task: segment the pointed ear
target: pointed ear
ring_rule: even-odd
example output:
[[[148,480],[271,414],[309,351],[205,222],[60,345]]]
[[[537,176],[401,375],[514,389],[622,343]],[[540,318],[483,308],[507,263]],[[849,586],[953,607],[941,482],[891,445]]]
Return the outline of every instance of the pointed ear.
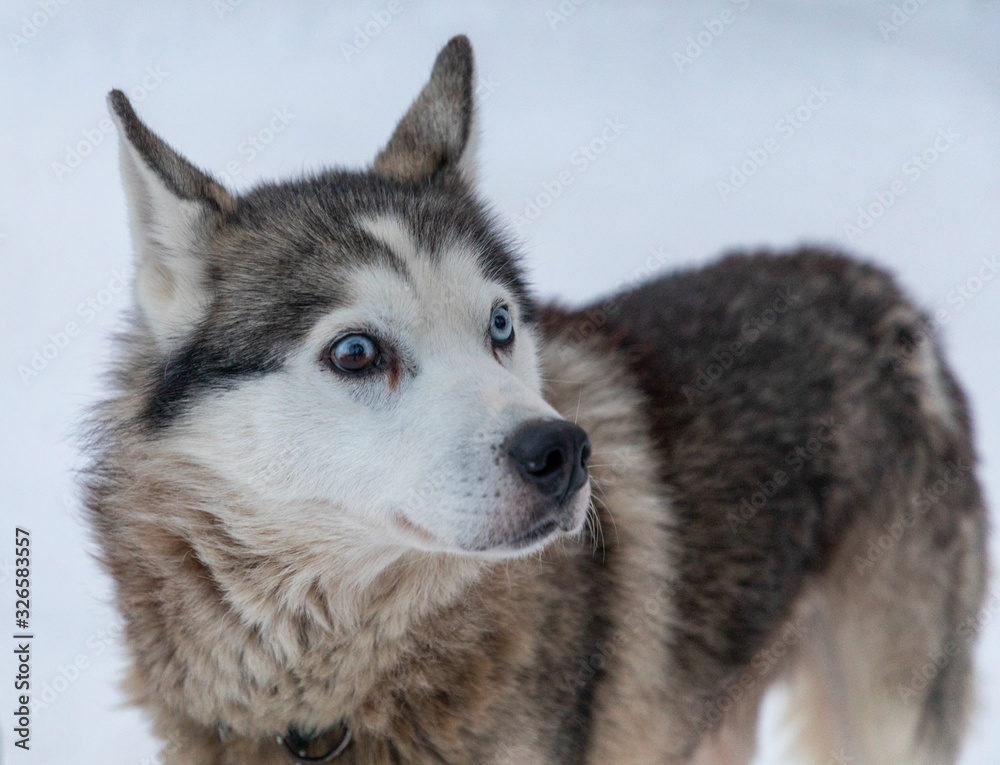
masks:
[[[474,63],[471,45],[467,37],[460,35],[451,39],[437,56],[429,81],[397,126],[389,142],[375,160],[374,172],[399,180],[419,182],[443,170],[453,171],[470,186],[475,180],[475,143]]]
[[[127,201],[135,254],[135,299],[147,320],[158,345],[167,349],[202,318],[210,299],[207,259],[207,244],[212,231],[227,213],[235,210],[235,201],[224,188],[173,150],[139,120],[127,98],[120,90],[109,92],[108,105],[119,132],[121,170]]]

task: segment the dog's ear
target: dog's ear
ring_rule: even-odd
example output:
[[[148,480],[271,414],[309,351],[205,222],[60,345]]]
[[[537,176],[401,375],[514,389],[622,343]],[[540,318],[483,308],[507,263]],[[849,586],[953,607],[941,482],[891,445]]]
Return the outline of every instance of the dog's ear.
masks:
[[[419,182],[442,171],[453,172],[469,185],[473,185],[475,173],[475,143],[474,63],[471,45],[467,37],[460,35],[451,39],[441,51],[436,59],[430,79],[397,126],[389,142],[375,160],[374,169],[376,173],[399,180]]]
[[[235,206],[235,200],[223,187],[172,149],[140,121],[123,92],[114,89],[108,96],[108,104],[119,132],[121,170],[128,207],[135,254],[135,297],[160,347],[170,347],[202,318],[210,299],[207,257],[207,244],[211,232]]]

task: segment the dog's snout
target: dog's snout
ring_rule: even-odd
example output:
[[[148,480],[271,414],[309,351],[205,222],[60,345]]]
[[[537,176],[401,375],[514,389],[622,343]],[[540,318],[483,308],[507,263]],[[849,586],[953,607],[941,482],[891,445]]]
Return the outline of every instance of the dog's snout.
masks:
[[[534,420],[523,425],[508,439],[508,452],[520,475],[531,485],[544,495],[561,503],[569,497],[587,481],[587,464],[591,450],[589,438],[584,430],[573,423],[561,420]]]

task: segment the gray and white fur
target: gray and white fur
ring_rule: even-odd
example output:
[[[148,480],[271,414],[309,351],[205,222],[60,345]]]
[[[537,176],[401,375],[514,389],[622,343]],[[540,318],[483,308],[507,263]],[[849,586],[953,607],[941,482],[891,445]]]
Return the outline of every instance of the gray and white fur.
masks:
[[[540,304],[528,290],[514,245],[477,195],[473,57],[468,39],[457,36],[441,51],[427,84],[369,170],[334,170],[234,195],[170,148],[139,120],[122,92],[111,92],[135,250],[134,309],[113,370],[113,394],[93,416],[85,490],[90,522],[114,585],[131,659],[126,692],[152,719],[169,765],[276,765],[335,757],[338,763],[707,765],[750,762],[760,697],[774,681],[791,682],[803,757],[818,764],[954,763],[974,701],[972,651],[986,580],[986,513],[977,480],[967,403],[922,315],[882,269],[820,249],[731,255],[708,268],[678,273],[575,310]]]

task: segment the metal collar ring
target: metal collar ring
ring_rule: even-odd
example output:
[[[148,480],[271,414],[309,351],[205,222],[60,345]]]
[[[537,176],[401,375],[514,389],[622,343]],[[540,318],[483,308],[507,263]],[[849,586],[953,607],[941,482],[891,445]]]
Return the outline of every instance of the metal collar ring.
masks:
[[[330,763],[344,753],[352,743],[353,737],[351,729],[345,723],[312,736],[304,736],[295,729],[290,729],[286,735],[276,737],[277,742],[285,751],[291,761],[297,765],[302,765]],[[315,749],[319,740],[329,737],[331,733],[339,732],[344,731],[339,737],[334,736],[329,749],[320,754],[311,755],[310,750]]]

